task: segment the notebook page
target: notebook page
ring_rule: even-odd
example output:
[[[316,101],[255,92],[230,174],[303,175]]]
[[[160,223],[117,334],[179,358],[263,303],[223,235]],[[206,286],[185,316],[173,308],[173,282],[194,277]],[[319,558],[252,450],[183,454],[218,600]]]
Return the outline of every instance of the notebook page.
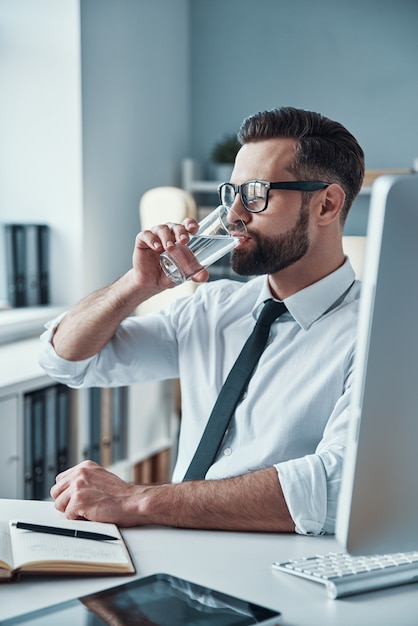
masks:
[[[2,563],[9,565],[11,568],[13,565],[13,561],[11,545],[10,537],[9,532],[9,527],[7,522],[0,522],[0,567]]]
[[[116,541],[100,541],[33,532],[17,528],[10,523],[10,531],[14,563],[15,567],[20,567],[27,563],[47,561],[118,564],[130,563],[122,538]],[[118,536],[119,532],[106,525],[88,523],[88,530],[95,532],[101,532]],[[61,526],[80,528],[79,522],[73,525],[60,523]],[[87,529],[82,524],[80,529]]]

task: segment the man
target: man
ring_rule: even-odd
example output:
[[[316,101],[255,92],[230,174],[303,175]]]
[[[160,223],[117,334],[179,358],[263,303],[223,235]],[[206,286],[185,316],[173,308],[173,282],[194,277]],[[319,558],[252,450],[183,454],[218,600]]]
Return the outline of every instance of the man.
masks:
[[[159,254],[178,243],[184,244],[197,227],[195,220],[156,226],[136,237],[132,269],[111,285],[85,298],[61,319],[51,323],[41,363],[53,377],[72,386],[122,385],[141,380],[181,378],[182,416],[178,458],[171,484],[147,486],[127,484],[89,460],[60,474],[51,492],[57,508],[71,518],[83,518],[129,526],[152,524],[194,528],[296,532],[310,534],[333,532],[345,444],[360,286],[342,248],[342,232],[347,213],[363,182],[364,154],[354,137],[341,125],[315,113],[291,108],[282,108],[256,114],[243,121],[239,134],[241,144],[230,182],[221,188],[221,199],[246,223],[247,233],[232,254],[232,268],[241,275],[259,275],[245,283],[234,281],[215,281],[200,286],[192,297],[175,301],[167,311],[151,316],[127,318],[134,308],[149,297],[173,286],[160,269]],[[284,302],[288,310],[273,323],[268,344],[237,407],[215,459],[203,480],[182,480],[200,440],[216,398],[265,301],[272,298]],[[209,277],[205,269],[193,278],[202,284]]]

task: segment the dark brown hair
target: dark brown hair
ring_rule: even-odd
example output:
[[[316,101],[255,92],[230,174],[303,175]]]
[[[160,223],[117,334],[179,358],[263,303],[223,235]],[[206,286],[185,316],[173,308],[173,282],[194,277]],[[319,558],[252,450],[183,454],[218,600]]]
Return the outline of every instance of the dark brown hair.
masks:
[[[293,138],[297,139],[296,148],[296,156],[290,171],[301,180],[321,180],[325,182],[336,182],[345,190],[346,198],[341,214],[341,218],[344,223],[351,205],[360,190],[364,175],[364,152],[353,135],[341,124],[314,112],[288,107],[282,107],[254,114],[244,120],[238,133],[238,140],[243,144],[265,139],[276,138]]]

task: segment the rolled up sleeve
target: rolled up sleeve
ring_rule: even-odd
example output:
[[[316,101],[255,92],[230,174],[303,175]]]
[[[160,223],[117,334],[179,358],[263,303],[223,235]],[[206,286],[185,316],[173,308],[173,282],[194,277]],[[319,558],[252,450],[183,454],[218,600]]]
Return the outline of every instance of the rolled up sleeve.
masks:
[[[275,465],[285,500],[291,516],[295,524],[296,533],[308,535],[315,535],[335,532],[336,515],[341,484],[349,416],[352,376],[352,369],[348,376],[344,393],[338,401],[324,431],[323,437],[313,454],[279,463]]]
[[[276,468],[285,500],[291,516],[295,524],[295,531],[300,534],[309,535],[318,535],[326,533],[334,533],[337,504],[341,481],[342,461],[342,456],[329,453],[324,455],[311,455],[301,458],[277,464]]]
[[[52,344],[52,338],[57,327],[65,315],[64,313],[45,325],[46,330],[41,336],[42,349],[39,359],[39,363],[46,373],[55,380],[71,387],[78,388],[83,385],[88,367],[90,363],[95,357],[80,361],[69,361],[59,356],[56,352]]]
[[[41,337],[42,347],[39,362],[44,371],[54,379],[74,388],[89,387],[112,387],[132,384],[140,381],[161,380],[178,377],[178,365],[177,344],[174,331],[168,315],[150,315],[145,317],[133,316],[125,319],[120,325],[112,338],[99,353],[87,359],[78,361],[68,361],[57,354],[52,344],[53,335],[63,315],[46,324],[46,330]]]

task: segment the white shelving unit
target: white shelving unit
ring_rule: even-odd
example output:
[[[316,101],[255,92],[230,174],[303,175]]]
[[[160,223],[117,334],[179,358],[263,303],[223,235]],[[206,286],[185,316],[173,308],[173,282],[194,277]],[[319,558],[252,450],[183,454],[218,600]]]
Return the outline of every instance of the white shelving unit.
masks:
[[[24,438],[25,434],[24,409],[25,395],[56,384],[39,366],[38,360],[41,347],[39,338],[45,322],[62,312],[61,307],[35,307],[0,312],[0,430],[3,434],[0,440],[0,498],[25,498]],[[126,455],[108,468],[125,480],[133,480],[135,466],[162,450],[169,450],[176,445],[178,422],[175,410],[176,400],[174,386],[167,381],[162,387],[159,383],[134,384],[126,389],[126,410],[125,419]],[[70,438],[68,445],[70,465],[84,460],[90,443],[89,426],[89,389],[70,390]],[[158,420],[154,417],[158,411]]]
[[[24,394],[51,385],[51,380],[42,370],[37,362],[37,356],[39,352],[39,340],[35,337],[0,345],[0,427],[2,434],[0,441],[0,497],[9,498],[24,498]]]
[[[182,166],[182,187],[191,194],[216,194],[219,186],[224,181],[206,180],[203,175],[203,171],[202,164],[191,158],[183,159]],[[370,195],[373,181],[380,175],[395,173],[400,173],[405,174],[410,173],[410,170],[400,169],[390,169],[386,170],[366,170],[365,183],[362,188],[359,195]]]

